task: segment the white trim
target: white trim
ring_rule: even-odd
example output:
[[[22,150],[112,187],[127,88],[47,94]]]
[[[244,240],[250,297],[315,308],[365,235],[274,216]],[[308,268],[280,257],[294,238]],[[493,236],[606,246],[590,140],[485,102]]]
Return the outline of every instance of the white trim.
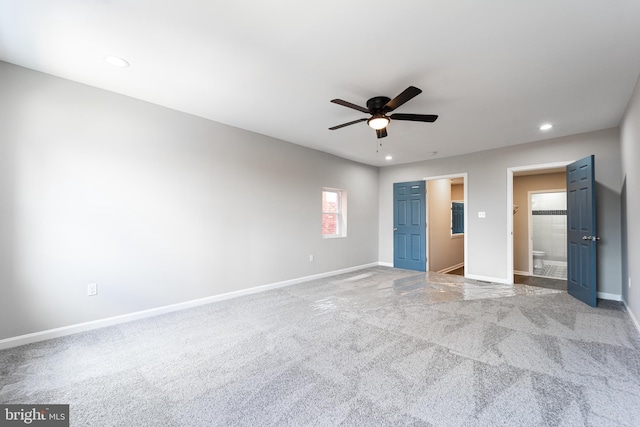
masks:
[[[520,271],[514,270],[514,274],[518,275],[527,276],[531,276],[532,274],[528,272],[522,271]]]
[[[463,267],[464,267],[464,263],[460,263],[455,265],[454,266],[448,267],[439,271],[437,272],[445,274],[460,268]]]
[[[377,265],[387,267],[394,268],[394,266],[392,262],[378,262]]]
[[[431,256],[430,249],[430,231],[431,229],[429,225],[430,223],[429,212],[430,206],[429,202],[430,202],[429,198],[430,196],[428,188],[429,182],[426,180],[424,180],[425,192],[425,210],[424,214],[425,218],[425,270],[426,272],[430,271]],[[395,235],[394,237],[394,262],[395,260]],[[395,217],[395,200],[394,198],[394,219]]]
[[[366,268],[382,265],[378,262],[298,278],[226,293],[160,307],[92,321],[37,332],[4,339],[0,340],[0,350],[65,336],[146,318],[199,306],[211,303],[289,286],[305,282],[360,270]]]
[[[622,301],[622,299],[621,295],[602,292],[597,292],[597,298],[607,300],[618,301]]]
[[[507,244],[507,268],[506,275],[509,284],[513,284],[514,264],[513,226],[513,178],[514,172],[530,171],[535,170],[552,169],[567,166],[575,161],[565,161],[561,162],[524,166],[514,167],[507,168],[506,172],[507,184],[507,198],[506,202],[507,214],[506,228]]]
[[[640,333],[640,324],[633,313],[630,309],[627,303],[624,299],[622,299],[623,303],[624,303],[625,307],[631,318],[637,331]]]
[[[500,278],[496,278],[483,276],[468,274],[467,275],[465,271],[465,278],[482,281],[487,282],[505,284],[513,284],[513,276],[511,276],[511,280],[507,279]]]
[[[533,277],[534,270],[533,247],[533,229],[532,206],[532,196],[529,190],[527,198],[527,235],[528,243],[527,247],[528,253],[527,252],[528,263],[528,267],[529,275]],[[514,240],[514,237],[511,238]]]

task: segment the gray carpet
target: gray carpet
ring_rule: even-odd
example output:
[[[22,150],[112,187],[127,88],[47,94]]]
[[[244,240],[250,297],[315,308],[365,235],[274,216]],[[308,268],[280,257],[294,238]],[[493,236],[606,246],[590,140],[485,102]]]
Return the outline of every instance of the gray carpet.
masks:
[[[520,426],[640,425],[640,339],[622,304],[603,301],[594,310],[560,291],[520,285],[509,286],[478,283],[454,276],[377,267],[348,274],[311,282],[81,334],[20,347],[0,352],[0,403],[70,403],[72,426],[351,425]]]

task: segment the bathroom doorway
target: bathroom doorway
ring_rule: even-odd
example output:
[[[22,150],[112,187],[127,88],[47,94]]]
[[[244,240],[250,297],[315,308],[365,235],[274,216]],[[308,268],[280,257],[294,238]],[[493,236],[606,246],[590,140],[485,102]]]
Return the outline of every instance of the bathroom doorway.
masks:
[[[567,280],[567,207],[566,190],[538,191],[529,191],[529,229],[530,243],[529,247],[530,274],[534,276]]]
[[[533,218],[530,197],[530,193],[566,192],[566,165],[573,161],[544,164],[507,168],[507,207],[508,211],[507,222],[507,263],[507,275],[511,283],[522,283],[535,285],[540,282],[554,282],[553,286],[566,287],[566,279],[559,279],[534,276],[534,262],[548,255],[537,253],[536,260],[533,259],[533,233],[532,226]],[[539,263],[540,271],[544,274],[544,264],[552,267],[557,258],[547,260],[553,262]],[[537,252],[547,252],[540,249],[536,244]],[[546,270],[554,270],[556,274],[558,270],[550,268]],[[566,246],[566,239],[562,245]]]

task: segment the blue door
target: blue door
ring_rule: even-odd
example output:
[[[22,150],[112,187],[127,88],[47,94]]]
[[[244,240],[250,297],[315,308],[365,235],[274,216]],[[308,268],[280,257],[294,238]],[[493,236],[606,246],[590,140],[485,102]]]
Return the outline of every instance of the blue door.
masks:
[[[599,239],[596,235],[596,217],[595,159],[592,155],[567,166],[566,172],[567,186],[567,232],[568,246],[567,250],[568,270],[567,286],[569,294],[591,306],[596,307],[597,277],[596,261],[597,254],[596,243]]]
[[[426,271],[426,222],[425,201],[426,197],[424,181],[413,181],[415,182],[394,183],[394,267],[420,271]]]
[[[464,234],[464,203],[458,202],[452,202],[451,205],[452,205],[451,210],[452,211],[451,218],[452,225],[451,230],[452,234]]]

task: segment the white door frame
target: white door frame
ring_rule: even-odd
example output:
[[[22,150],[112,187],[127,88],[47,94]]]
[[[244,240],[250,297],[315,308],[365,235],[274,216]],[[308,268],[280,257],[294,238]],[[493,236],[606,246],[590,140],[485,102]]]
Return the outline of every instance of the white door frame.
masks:
[[[507,283],[513,284],[514,268],[514,254],[513,231],[513,180],[514,172],[534,171],[536,170],[553,169],[566,166],[574,162],[573,160],[559,162],[507,168],[507,199],[506,203],[507,215],[507,219],[506,223],[507,231]],[[465,227],[466,225],[466,215],[465,217]]]
[[[468,265],[467,259],[468,253],[467,247],[468,237],[468,173],[464,172],[465,173],[459,173],[435,176],[425,177],[421,179],[425,181],[425,189],[428,188],[428,181],[443,179],[463,178],[463,188],[464,202],[465,204],[463,217],[464,225],[464,266]],[[426,271],[429,271],[429,236],[428,205],[428,193],[426,196],[426,204],[427,208],[425,211],[427,228],[426,233],[426,251],[427,255],[426,266]],[[467,277],[468,272],[465,267],[465,277]]]

